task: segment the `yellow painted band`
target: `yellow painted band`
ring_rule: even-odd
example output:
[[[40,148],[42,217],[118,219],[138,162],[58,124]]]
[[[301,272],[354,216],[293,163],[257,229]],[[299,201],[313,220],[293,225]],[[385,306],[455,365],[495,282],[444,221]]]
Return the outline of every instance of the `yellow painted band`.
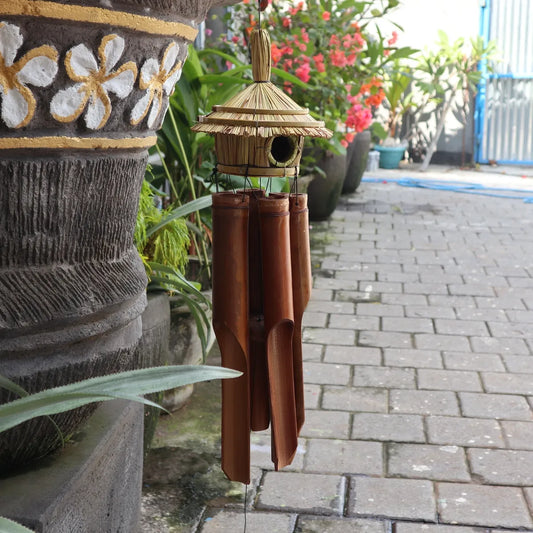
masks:
[[[135,149],[148,148],[156,144],[157,136],[130,138],[118,138],[120,139],[97,137],[68,137],[42,136],[40,137],[18,137],[0,138],[0,150],[33,149],[64,149],[83,150],[94,149],[98,150],[117,149]]]
[[[174,37],[181,37],[192,42],[198,33],[197,29],[182,23],[165,21],[152,17],[125,12],[95,7],[61,4],[43,0],[0,0],[0,15],[22,15],[80,22],[102,24],[121,27],[141,32]]]

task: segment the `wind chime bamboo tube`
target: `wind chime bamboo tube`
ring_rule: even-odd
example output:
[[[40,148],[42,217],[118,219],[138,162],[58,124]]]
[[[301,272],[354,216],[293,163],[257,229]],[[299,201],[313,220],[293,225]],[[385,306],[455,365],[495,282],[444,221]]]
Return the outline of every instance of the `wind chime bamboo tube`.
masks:
[[[277,470],[291,463],[297,449],[297,429],[294,384],[292,341],[294,327],[290,246],[289,200],[285,198],[267,198],[259,200],[259,207],[263,264],[263,295],[270,405],[272,442],[272,460]]]
[[[290,222],[290,236],[292,283],[293,295],[294,319],[293,356],[296,412],[298,435],[305,420],[303,373],[302,338],[302,324],[303,314],[310,298],[312,285],[311,256],[310,251],[307,194],[292,194],[289,198]]]
[[[247,484],[250,480],[250,405],[248,337],[249,331],[248,246],[249,196],[230,192],[213,193],[212,211],[213,215],[213,326],[220,348],[223,366],[241,371],[243,375],[239,378],[222,381],[222,468],[229,479]]]
[[[249,275],[249,335],[251,406],[251,431],[259,431],[267,429],[270,423],[270,416],[268,382],[268,375],[266,355],[265,331],[263,313],[263,293],[261,239],[258,202],[260,198],[265,198],[265,191],[261,189],[248,189],[243,192],[248,195],[250,200],[249,231],[249,252],[248,257],[249,265],[248,269]]]

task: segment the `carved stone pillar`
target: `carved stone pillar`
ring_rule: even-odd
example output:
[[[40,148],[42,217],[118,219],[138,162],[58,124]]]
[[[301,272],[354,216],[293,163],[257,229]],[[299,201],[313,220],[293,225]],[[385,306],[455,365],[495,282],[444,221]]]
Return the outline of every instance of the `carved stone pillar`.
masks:
[[[77,380],[129,368],[141,331],[140,315],[145,305],[145,273],[132,241],[140,187],[147,160],[147,148],[155,143],[155,132],[161,125],[172,89],[180,75],[188,45],[196,36],[197,26],[214,2],[207,0],[0,0],[0,285],[0,373],[12,379],[31,392]],[[0,471],[48,452],[60,442],[52,422],[38,418],[0,435]],[[69,434],[92,409],[84,408],[54,417],[64,434]],[[0,404],[14,397],[0,389]]]

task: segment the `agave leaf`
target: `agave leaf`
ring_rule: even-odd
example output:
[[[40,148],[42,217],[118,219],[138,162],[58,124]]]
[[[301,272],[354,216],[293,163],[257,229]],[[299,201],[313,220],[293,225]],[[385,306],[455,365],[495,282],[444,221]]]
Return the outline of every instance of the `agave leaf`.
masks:
[[[0,517],[0,533],[34,533],[34,531],[27,528],[15,522],[3,517]]]
[[[0,432],[5,431],[21,423],[38,416],[57,414],[92,402],[103,401],[119,398],[124,398],[143,403],[148,403],[141,395],[148,394],[201,381],[238,377],[241,373],[227,368],[207,366],[179,365],[177,366],[157,367],[130,371],[94,378],[51,389],[46,390],[0,405]]]

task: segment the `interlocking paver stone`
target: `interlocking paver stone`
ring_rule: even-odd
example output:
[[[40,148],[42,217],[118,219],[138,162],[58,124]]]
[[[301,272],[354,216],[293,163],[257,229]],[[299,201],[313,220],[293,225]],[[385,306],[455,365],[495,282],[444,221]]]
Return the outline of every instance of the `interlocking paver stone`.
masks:
[[[498,422],[493,420],[455,417],[430,416],[426,418],[426,423],[428,431],[428,439],[430,443],[463,446],[490,447],[505,447],[505,445]]]
[[[394,519],[403,519],[433,521],[437,520],[433,485],[429,480],[414,480],[382,478],[357,478],[352,479],[352,489],[350,493],[350,502],[349,515],[361,515],[382,517]]]
[[[306,409],[319,409],[319,403],[321,391],[320,385],[312,384],[304,384],[304,401]]]
[[[351,439],[363,439],[383,441],[406,442],[425,442],[425,437],[422,417],[417,415],[386,414],[372,413],[356,413],[353,417]]]
[[[404,307],[400,305],[388,305],[378,302],[374,303],[358,303],[356,306],[356,314],[362,316],[377,316],[381,317],[390,316],[395,316],[400,317],[404,316]]]
[[[321,361],[324,348],[325,347],[321,344],[303,343],[302,348],[302,352],[303,352],[302,356],[304,361],[314,361],[318,362]]]
[[[253,513],[248,513],[246,517],[246,525],[249,530],[255,533],[288,533],[291,529],[294,517],[287,513],[279,514],[255,512]],[[245,518],[243,512],[239,512],[222,510],[213,516],[204,517],[200,532],[203,533],[223,533],[243,531]]]
[[[432,320],[425,318],[414,318],[392,317],[382,317],[382,331],[389,331],[413,333],[417,332],[424,333],[432,333],[434,330]]]
[[[324,363],[306,362],[303,367],[304,383],[326,384],[337,385],[344,385],[348,384],[351,376],[350,366],[331,363]]]
[[[473,352],[504,354],[511,354],[515,355],[522,354],[526,355],[529,354],[529,348],[523,339],[515,338],[476,337],[471,337],[470,339],[472,346]]]
[[[452,351],[470,351],[470,345],[469,340],[467,337],[459,335],[433,335],[421,333],[422,334],[415,334],[415,344],[416,348],[421,349],[445,350]]]
[[[261,509],[267,509],[285,512],[300,512],[323,515],[342,515],[346,486],[346,479],[339,475],[311,474],[279,472],[267,472],[260,489],[257,506]]]
[[[396,533],[479,533],[479,530],[472,527],[468,527],[440,525],[436,525],[423,523],[405,522],[395,522],[396,530],[395,528]]]
[[[415,389],[415,376],[414,371],[410,369],[369,366],[354,366],[353,386],[370,387],[375,387],[379,388],[384,387],[389,388],[394,387],[396,388]]]
[[[355,332],[349,330],[341,329],[313,328],[307,327],[303,329],[303,341],[313,343],[331,345],[329,344],[340,345],[354,345],[355,341]]]
[[[388,474],[408,478],[434,479],[444,481],[469,481],[470,477],[467,469],[464,451],[461,447],[448,445],[437,446],[418,444],[395,444],[388,444]]]
[[[330,314],[329,327],[334,328],[356,330],[379,330],[379,317],[367,317],[355,315],[341,314]]]
[[[417,373],[418,389],[458,391],[482,391],[480,380],[478,374],[471,371],[448,370],[419,369]]]
[[[504,436],[508,443],[510,448],[515,449],[533,450],[533,414],[532,417],[531,422],[509,421],[502,421],[501,424]]]
[[[533,524],[522,492],[518,487],[499,487],[467,484],[439,483],[437,487],[439,514],[442,522],[452,524],[461,524],[488,527],[531,528]]]
[[[474,448],[468,450],[468,456],[473,474],[477,475],[485,484],[504,485],[515,485],[524,486],[533,485],[533,451],[511,450],[496,450],[478,449]]]
[[[304,327],[326,327],[328,318],[328,314],[326,313],[308,311],[304,313],[302,323]]]
[[[381,365],[381,350],[378,348],[354,346],[327,346],[324,357],[324,362],[329,363],[334,363],[358,365]]]
[[[487,418],[515,420],[531,420],[532,415],[530,407],[526,399],[522,396],[498,394],[485,394],[465,392],[460,392],[459,395],[461,407],[463,415],[468,417]]]
[[[454,309],[450,307],[442,307],[436,306],[430,305],[432,306],[410,306],[405,309],[406,316],[411,317],[430,318],[434,319],[441,318],[454,319],[456,316]]]
[[[508,370],[513,373],[528,373],[533,374],[533,356],[530,355],[526,356],[503,355],[503,359],[505,364]]]
[[[458,320],[440,319],[435,319],[435,326],[437,334],[452,335],[462,335],[467,336],[474,335],[483,336],[488,334],[487,326],[481,321]]]
[[[459,410],[457,398],[454,392],[446,391],[397,390],[396,390],[390,390],[390,400],[391,412],[428,415],[459,415]]]
[[[309,439],[304,471],[308,472],[375,475],[383,475],[383,453],[382,444],[374,442],[320,439]]]
[[[514,394],[525,394],[529,395],[533,394],[533,374],[506,374],[485,372],[481,374],[483,382],[488,393],[489,392]]]
[[[251,465],[264,470],[274,470],[274,465],[272,461],[271,450],[271,437],[269,431],[253,432],[250,437]],[[299,439],[296,453],[292,463],[284,470],[297,471],[303,469],[304,461],[304,457],[306,452],[307,446],[305,439]]]
[[[488,371],[505,371],[505,368],[499,355],[493,354],[483,354],[467,352],[451,352],[443,351],[444,366],[448,369],[455,370]]]
[[[386,366],[397,367],[420,368],[442,368],[443,366],[441,355],[439,351],[426,350],[404,349],[396,349],[390,348],[384,350],[384,363]]]
[[[323,394],[322,405],[324,409],[344,410],[354,412],[388,412],[388,392],[386,389],[370,388],[351,388],[331,387],[325,386]]]
[[[339,518],[325,518],[304,516],[299,518],[295,531],[295,533],[388,533],[390,525],[387,521],[361,519]]]
[[[304,437],[329,438],[336,438],[345,439],[349,438],[349,423],[350,425],[349,413],[337,411],[305,410],[305,422],[300,435]]]
[[[386,348],[407,348],[412,347],[412,342],[411,335],[406,333],[375,331],[370,331],[366,330],[359,333],[358,344],[364,346],[370,346]]]

